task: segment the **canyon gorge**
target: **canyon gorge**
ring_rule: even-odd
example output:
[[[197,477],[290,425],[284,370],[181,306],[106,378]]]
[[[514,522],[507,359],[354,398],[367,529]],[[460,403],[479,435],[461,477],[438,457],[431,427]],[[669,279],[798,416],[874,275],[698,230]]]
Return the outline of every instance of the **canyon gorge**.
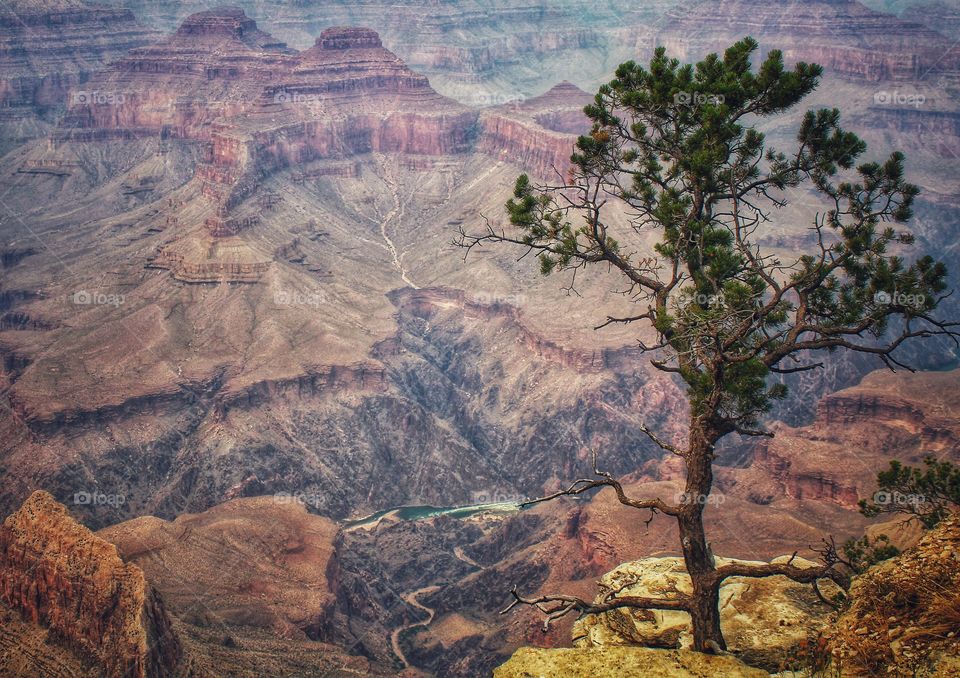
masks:
[[[636,326],[603,321],[636,311],[615,272],[601,267],[545,278],[519,250],[456,247],[457,232],[506,227],[504,207],[519,173],[547,183],[563,180],[578,136],[591,130],[584,108],[623,60],[648,61],[658,46],[687,63],[751,34],[764,54],[781,48],[787,63],[822,63],[823,83],[796,109],[763,123],[773,147],[789,145],[807,108],[840,107],[846,124],[867,142],[871,161],[903,149],[909,178],[922,188],[907,228],[919,249],[945,261],[958,288],[960,209],[960,13],[955,2],[758,1],[444,2],[245,1],[226,8],[198,0],[9,0],[0,11],[0,517],[0,675],[321,675],[488,676],[526,647],[583,649],[583,633],[608,643],[609,631],[567,619],[544,632],[536,609],[501,615],[514,585],[531,594],[565,591],[590,599],[626,563],[678,556],[676,521],[630,510],[610,490],[522,508],[518,504],[593,474],[591,453],[637,497],[682,495],[684,467],[650,440],[645,427],[670,441],[686,437],[687,397],[682,381],[651,367]],[[960,396],[956,348],[934,338],[904,348],[903,358],[922,371],[888,371],[875,356],[828,354],[822,370],[781,376],[791,392],[769,415],[772,437],[730,436],[717,449],[714,493],[705,515],[717,556],[767,562],[833,537],[840,543],[877,527],[857,510],[891,459],[918,466],[926,455],[960,463]],[[809,224],[830,206],[814,193],[789,187],[761,244],[784,261],[815,243]],[[797,600],[804,624],[827,618],[828,606],[770,583],[771,594]],[[737,647],[769,676],[779,661],[746,640]],[[884,526],[902,548],[919,540],[916,531]],[[630,209],[611,205],[613,223],[629,224]],[[630,245],[655,258],[649,233]],[[740,638],[764,638],[764,629],[748,626]],[[956,318],[960,305],[950,296],[943,311]]]

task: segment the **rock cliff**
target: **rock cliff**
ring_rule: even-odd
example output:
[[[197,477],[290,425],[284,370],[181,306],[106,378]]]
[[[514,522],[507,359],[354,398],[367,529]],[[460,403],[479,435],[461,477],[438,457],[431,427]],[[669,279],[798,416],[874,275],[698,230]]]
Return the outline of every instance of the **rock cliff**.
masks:
[[[19,613],[29,623],[50,629],[64,646],[86,661],[94,662],[107,676],[122,677],[166,676],[174,673],[182,656],[182,648],[158,594],[146,581],[141,569],[120,559],[116,547],[93,534],[71,518],[66,509],[47,493],[38,491],[33,494],[17,512],[7,518],[0,529],[0,600]]]
[[[591,96],[570,83],[564,81],[538,97],[519,103],[506,104],[486,110],[480,117],[480,135],[476,150],[494,158],[519,165],[540,178],[555,180],[566,174],[577,136],[589,131],[590,121],[583,112],[583,107],[592,100]]]
[[[925,455],[931,455],[960,462],[960,431],[949,413],[957,405],[956,372],[937,372],[898,376],[885,371],[876,371],[865,377],[859,385],[825,396],[818,404],[816,420],[809,426],[796,429],[781,426],[772,440],[762,442],[755,447],[753,462],[749,469],[726,471],[720,486],[724,492],[741,496],[762,505],[788,497],[803,502],[829,502],[853,509],[859,499],[870,497],[876,489],[876,473],[888,466],[889,459],[897,459],[909,464],[918,464]],[[842,458],[848,463],[835,463]]]

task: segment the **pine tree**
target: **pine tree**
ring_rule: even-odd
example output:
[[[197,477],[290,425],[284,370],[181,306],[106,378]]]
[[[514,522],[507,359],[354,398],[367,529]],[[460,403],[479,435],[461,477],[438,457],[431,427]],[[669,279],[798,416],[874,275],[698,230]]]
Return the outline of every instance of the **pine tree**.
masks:
[[[884,162],[858,162],[866,143],[840,126],[840,111],[828,109],[805,112],[790,153],[771,148],[756,124],[791,109],[817,87],[823,68],[802,62],[786,70],[781,52],[774,49],[754,70],[755,40],[747,38],[693,65],[683,65],[658,48],[648,68],[625,62],[584,111],[593,123],[590,133],[578,139],[570,173],[555,185],[536,185],[521,175],[506,206],[510,227],[499,228],[488,222],[482,234],[461,233],[456,242],[469,249],[489,243],[508,243],[537,253],[543,274],[572,271],[596,264],[621,272],[638,312],[628,317],[608,317],[605,323],[645,323],[656,331],[657,343],[643,346],[653,366],[682,380],[690,406],[687,439],[683,445],[668,443],[648,430],[644,431],[662,449],[681,458],[686,468],[686,487],[679,502],[628,498],[618,480],[594,467],[595,478],[582,479],[546,499],[612,486],[622,504],[675,517],[693,593],[652,599],[612,595],[599,605],[561,594],[529,600],[514,591],[514,604],[537,604],[550,621],[570,613],[593,613],[620,607],[685,610],[691,615],[696,651],[725,650],[718,607],[718,588],[727,577],[783,575],[805,583],[828,577],[844,586],[848,580],[835,549],[826,548],[822,567],[801,569],[790,563],[761,565],[734,563],[716,566],[704,531],[703,512],[712,488],[717,443],[727,435],[770,436],[761,421],[787,390],[777,375],[817,369],[817,352],[843,350],[872,354],[890,368],[908,367],[894,352],[909,340],[942,336],[957,342],[956,324],[935,316],[946,289],[946,266],[925,255],[910,263],[887,250],[908,250],[914,239],[891,224],[908,220],[919,189],[904,179],[904,155],[895,152]],[[826,201],[823,212],[811,217],[815,244],[792,261],[782,261],[759,244],[762,236],[777,224],[790,191],[802,186],[814,188]],[[630,243],[652,231],[657,234],[656,261],[639,253]],[[611,203],[620,201],[633,218],[623,234],[608,216]]]

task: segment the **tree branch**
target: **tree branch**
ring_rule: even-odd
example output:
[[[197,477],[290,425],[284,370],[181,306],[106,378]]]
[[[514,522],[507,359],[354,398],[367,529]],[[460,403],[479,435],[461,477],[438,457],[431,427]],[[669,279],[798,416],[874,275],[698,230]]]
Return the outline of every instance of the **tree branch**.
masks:
[[[574,596],[564,595],[546,595],[535,598],[525,598],[519,594],[516,585],[511,591],[514,600],[499,613],[504,615],[518,605],[525,605],[534,607],[546,616],[543,623],[543,631],[547,632],[551,623],[560,619],[575,611],[579,617],[588,614],[599,614],[613,610],[626,608],[646,610],[664,610],[689,611],[691,606],[689,597],[681,594],[674,598],[653,598],[632,596],[616,597],[606,596],[603,603],[590,603]]]

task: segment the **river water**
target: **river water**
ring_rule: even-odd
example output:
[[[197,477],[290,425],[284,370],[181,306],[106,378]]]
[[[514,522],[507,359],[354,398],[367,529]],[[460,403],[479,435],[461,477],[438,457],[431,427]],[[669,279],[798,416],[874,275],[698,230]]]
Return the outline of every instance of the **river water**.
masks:
[[[359,519],[344,521],[343,529],[353,529],[371,525],[388,515],[395,517],[401,520],[421,520],[443,515],[448,515],[455,518],[463,519],[479,513],[487,512],[498,513],[514,513],[523,510],[518,502],[502,502],[467,506],[451,507],[438,507],[422,505],[396,507],[382,510]]]

